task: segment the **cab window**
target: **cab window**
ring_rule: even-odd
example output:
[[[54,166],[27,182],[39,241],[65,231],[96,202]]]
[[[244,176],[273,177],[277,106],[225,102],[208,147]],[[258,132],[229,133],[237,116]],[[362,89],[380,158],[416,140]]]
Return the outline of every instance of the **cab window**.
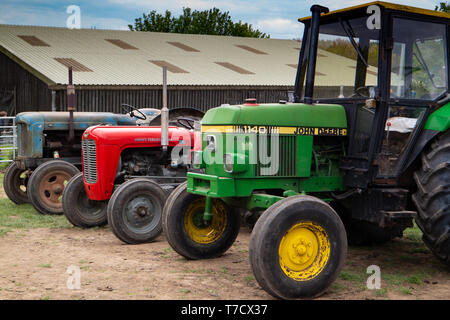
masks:
[[[446,24],[435,23],[398,18],[394,18],[393,23],[393,30],[394,44],[392,56],[390,99],[410,99],[433,100],[442,94],[447,91],[448,84],[446,52]]]

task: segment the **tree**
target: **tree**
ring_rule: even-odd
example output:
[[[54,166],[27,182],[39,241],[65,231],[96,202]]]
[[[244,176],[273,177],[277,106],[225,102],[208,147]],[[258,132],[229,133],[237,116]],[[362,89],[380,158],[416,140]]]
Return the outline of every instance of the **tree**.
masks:
[[[176,18],[170,11],[166,10],[164,15],[159,13],[154,10],[147,14],[144,13],[142,17],[135,19],[134,25],[127,25],[131,31],[141,31],[164,32],[173,33],[196,34],[220,35],[246,37],[265,38],[270,38],[270,35],[253,28],[251,24],[240,21],[236,23],[232,21],[231,17],[228,12],[222,12],[217,8],[202,11],[192,10],[189,8],[183,8],[183,14]]]
[[[448,2],[440,2],[440,4],[438,5],[436,5],[435,9],[436,11],[440,11],[450,13],[450,2],[446,3]]]

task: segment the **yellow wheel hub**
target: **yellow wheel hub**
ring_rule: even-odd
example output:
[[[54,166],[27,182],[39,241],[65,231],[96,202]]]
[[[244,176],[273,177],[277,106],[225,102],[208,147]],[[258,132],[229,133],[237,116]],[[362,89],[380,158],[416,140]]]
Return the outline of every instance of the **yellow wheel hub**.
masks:
[[[304,281],[309,280],[317,276],[324,268],[330,256],[330,244],[327,233],[320,225],[310,221],[303,221],[291,227],[282,238],[279,248],[279,259],[280,265],[284,273],[289,277],[297,281]]]
[[[203,217],[205,210],[205,198],[200,198],[191,203],[186,211],[184,221],[185,229],[189,237],[195,242],[202,244],[209,244],[214,242],[221,238],[225,230],[227,222],[226,208],[220,200],[212,199],[211,211],[212,215],[212,219],[209,221],[204,221]]]

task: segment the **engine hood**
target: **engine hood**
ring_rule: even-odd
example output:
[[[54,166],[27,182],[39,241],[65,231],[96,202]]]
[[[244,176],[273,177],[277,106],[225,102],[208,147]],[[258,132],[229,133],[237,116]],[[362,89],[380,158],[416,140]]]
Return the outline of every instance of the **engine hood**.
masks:
[[[206,113],[202,120],[202,126],[225,125],[232,125],[236,126],[243,125],[266,126],[307,127],[318,127],[347,128],[347,123],[345,110],[343,106],[331,104],[317,104],[313,105],[294,103],[288,103],[286,104],[264,104],[246,105],[224,106],[211,109]]]
[[[122,126],[118,127],[112,126],[100,126],[89,127],[83,134],[82,139],[94,139],[98,145],[102,144],[107,145],[116,145],[122,148],[126,146],[137,147],[144,145],[149,146],[161,146],[161,127],[157,126]],[[173,126],[169,126],[169,146],[182,145],[190,146],[193,135],[193,131]]]

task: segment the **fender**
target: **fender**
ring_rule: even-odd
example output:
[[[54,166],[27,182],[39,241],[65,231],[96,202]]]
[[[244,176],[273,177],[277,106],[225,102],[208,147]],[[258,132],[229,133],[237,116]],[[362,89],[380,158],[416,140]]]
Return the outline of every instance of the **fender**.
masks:
[[[429,130],[436,130],[442,132],[444,132],[449,129],[450,125],[450,102],[447,102],[447,103],[432,113],[430,115],[425,124],[424,129]]]
[[[417,158],[427,145],[439,134],[448,130],[450,126],[450,108],[449,95],[446,98],[437,103],[438,109],[431,113],[426,122],[423,129],[414,146],[407,160],[405,165],[403,166],[402,173],[406,171]]]

